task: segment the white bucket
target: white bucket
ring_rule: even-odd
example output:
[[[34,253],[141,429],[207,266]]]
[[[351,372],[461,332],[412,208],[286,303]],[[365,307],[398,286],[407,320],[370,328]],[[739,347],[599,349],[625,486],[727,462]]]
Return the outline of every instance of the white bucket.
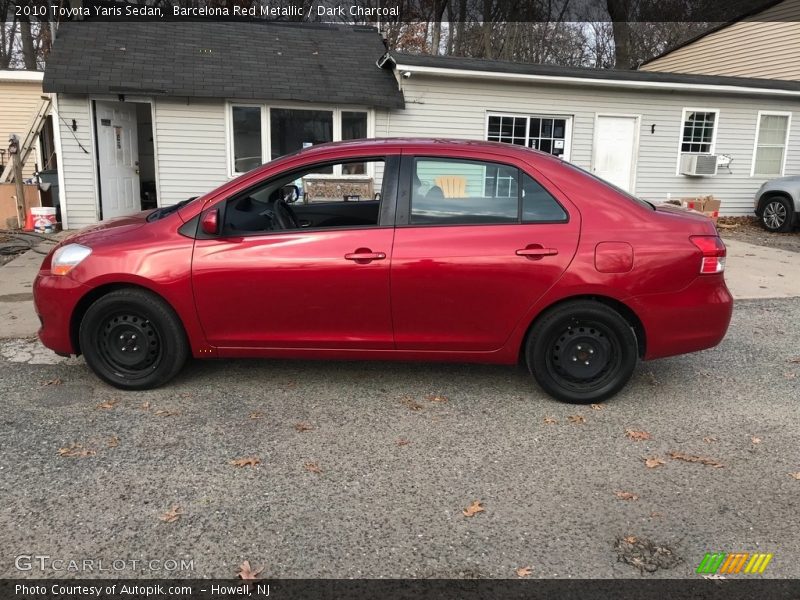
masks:
[[[44,233],[52,233],[55,231],[56,221],[56,207],[31,207],[30,211],[32,218],[35,232]]]

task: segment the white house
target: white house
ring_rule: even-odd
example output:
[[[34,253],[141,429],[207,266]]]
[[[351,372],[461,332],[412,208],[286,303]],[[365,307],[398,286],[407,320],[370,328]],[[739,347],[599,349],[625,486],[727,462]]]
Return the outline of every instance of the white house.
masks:
[[[800,134],[793,118],[800,107],[800,82],[655,72],[594,70],[470,59],[386,54],[378,32],[372,28],[301,24],[187,22],[158,24],[70,23],[60,29],[45,73],[44,88],[56,95],[62,163],[60,176],[65,227],[74,228],[153,205],[168,205],[202,193],[255,166],[309,144],[342,139],[403,136],[487,139],[535,147],[588,169],[649,201],[712,194],[722,200],[722,215],[751,214],[753,194],[765,179],[800,171]]]

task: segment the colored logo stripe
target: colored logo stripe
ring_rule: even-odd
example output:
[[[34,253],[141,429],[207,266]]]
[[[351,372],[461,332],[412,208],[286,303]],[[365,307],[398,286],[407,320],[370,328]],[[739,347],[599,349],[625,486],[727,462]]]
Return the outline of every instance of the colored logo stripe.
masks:
[[[763,573],[773,557],[773,554],[757,553],[753,554],[745,553],[706,553],[696,571],[699,574],[711,574],[719,572],[721,574],[737,574],[741,572],[744,566],[744,573],[757,574]]]
[[[747,566],[744,571],[746,573],[763,573],[774,554],[753,554]]]

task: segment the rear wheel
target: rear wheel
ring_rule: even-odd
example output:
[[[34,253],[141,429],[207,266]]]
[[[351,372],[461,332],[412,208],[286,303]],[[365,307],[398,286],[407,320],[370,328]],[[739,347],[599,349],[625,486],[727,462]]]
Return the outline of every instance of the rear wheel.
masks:
[[[787,232],[791,229],[793,220],[793,210],[792,203],[786,198],[782,196],[774,196],[767,199],[764,203],[761,213],[761,223],[764,228],[772,232]]]
[[[625,386],[632,374],[638,358],[638,346],[636,336],[630,324],[618,312],[603,304],[589,300],[567,302],[552,309],[538,320],[531,331],[526,344],[526,361],[530,371],[538,383],[548,394],[561,401],[580,404],[602,401],[612,396]]]
[[[188,346],[181,322],[171,307],[159,297],[147,291],[138,289],[123,289],[112,292],[100,298],[89,307],[80,324],[79,335],[80,347],[88,365],[101,379],[118,388],[132,390],[149,389],[166,383],[180,371],[188,358]]]

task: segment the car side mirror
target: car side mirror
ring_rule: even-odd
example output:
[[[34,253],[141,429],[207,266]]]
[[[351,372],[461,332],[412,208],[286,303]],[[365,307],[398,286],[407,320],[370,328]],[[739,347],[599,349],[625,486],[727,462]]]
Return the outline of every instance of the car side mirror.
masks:
[[[210,235],[217,235],[219,232],[219,209],[212,209],[205,212],[201,219],[201,229],[203,233]]]
[[[283,200],[287,203],[293,203],[297,201],[300,197],[300,190],[298,186],[293,184],[288,184],[282,187],[281,193]]]

